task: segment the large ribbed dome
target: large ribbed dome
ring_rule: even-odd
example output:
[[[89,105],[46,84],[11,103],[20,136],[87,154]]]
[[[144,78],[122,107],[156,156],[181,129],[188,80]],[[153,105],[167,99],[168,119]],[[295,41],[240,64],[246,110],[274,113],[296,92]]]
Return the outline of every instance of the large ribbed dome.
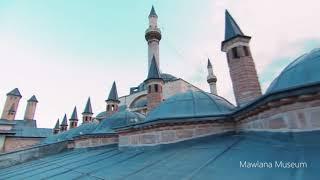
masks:
[[[284,69],[280,74],[271,84],[267,90],[266,93],[272,93],[290,89],[307,85],[318,83],[320,83],[320,49],[315,49],[310,52],[301,56],[295,60]]]
[[[152,121],[164,119],[187,118],[199,117],[212,116],[218,116],[227,114],[231,112],[235,107],[229,102],[223,98],[219,96],[214,95],[201,91],[188,91],[184,93],[180,93],[169,98],[163,102],[156,108],[148,114],[145,121]]]

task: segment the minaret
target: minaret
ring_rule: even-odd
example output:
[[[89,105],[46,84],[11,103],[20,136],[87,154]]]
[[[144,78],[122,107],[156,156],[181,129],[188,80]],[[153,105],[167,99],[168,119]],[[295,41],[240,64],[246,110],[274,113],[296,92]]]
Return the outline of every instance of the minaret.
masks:
[[[5,101],[5,106],[4,106],[2,114],[1,119],[12,120],[16,119],[15,118],[16,113],[18,108],[19,102],[22,96],[21,95],[18,89],[19,88],[16,88],[14,89],[8,93],[7,94],[6,103]]]
[[[231,78],[236,101],[238,106],[242,106],[248,103],[261,96],[261,90],[254,61],[251,54],[249,44],[251,37],[244,35],[240,28],[232,17],[226,9],[225,16],[225,39],[222,43],[222,51],[226,52],[229,68]]]
[[[60,119],[58,119],[53,130],[53,134],[58,134],[60,130],[59,123],[60,125],[59,120]]]
[[[36,108],[38,101],[35,95],[33,95],[27,102],[27,104],[24,117],[25,120],[34,120],[34,116],[35,114]]]
[[[153,6],[152,7],[152,8],[149,15],[149,26],[147,30],[145,32],[145,38],[148,43],[148,70],[150,69],[151,61],[152,61],[152,57],[155,56],[158,67],[160,67],[159,60],[159,43],[161,39],[161,32],[157,24],[158,17]]]
[[[65,114],[62,122],[60,126],[60,132],[67,131],[68,124],[67,119],[67,118],[66,114]]]
[[[83,121],[83,123],[88,123],[92,121],[92,117],[93,113],[91,103],[90,97],[89,97],[86,104],[85,108],[82,114],[83,116],[82,115]]]
[[[217,88],[216,86],[217,78],[213,72],[212,64],[211,63],[209,58],[208,59],[207,69],[208,71],[207,81],[209,85],[211,94],[217,95]]]
[[[147,79],[144,82],[146,83],[148,91],[147,96],[147,110],[149,111],[151,110],[160,104],[163,100],[163,94],[162,90],[163,90],[164,81],[161,77],[160,74],[159,69],[156,62],[155,56],[153,56],[149,70]]]
[[[69,120],[70,128],[70,129],[75,128],[77,127],[78,121],[77,110],[75,106],[71,117]]]
[[[118,98],[118,96],[116,84],[114,81],[111,89],[107,100],[106,101],[107,104],[106,109],[107,114],[111,115],[112,114],[118,111],[118,106],[120,102]]]

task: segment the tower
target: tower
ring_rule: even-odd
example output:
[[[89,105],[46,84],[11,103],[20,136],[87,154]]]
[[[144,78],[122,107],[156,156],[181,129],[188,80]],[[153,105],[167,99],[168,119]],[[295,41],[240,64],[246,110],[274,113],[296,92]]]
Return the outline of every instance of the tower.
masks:
[[[93,113],[91,103],[90,97],[89,97],[86,104],[85,108],[82,114],[83,122],[83,123],[87,123],[92,121],[92,117]]]
[[[208,71],[207,81],[209,85],[211,94],[217,95],[217,88],[216,86],[217,78],[213,72],[212,64],[211,63],[209,58],[208,59],[207,69]]]
[[[59,123],[60,125],[59,120],[60,119],[58,119],[53,130],[53,134],[58,134],[60,130]]]
[[[34,116],[35,114],[36,108],[38,101],[35,95],[33,95],[27,102],[27,104],[24,117],[25,120],[34,120]]]
[[[116,84],[114,81],[111,89],[107,100],[106,101],[107,104],[106,109],[107,114],[111,115],[112,114],[118,111],[118,106],[120,102],[118,98],[118,96]]]
[[[161,32],[157,24],[158,17],[153,6],[152,7],[152,8],[149,15],[149,26],[145,32],[145,38],[148,44],[148,70],[150,69],[151,61],[152,61],[152,57],[155,56],[158,68],[159,66],[160,68],[159,59],[159,43],[161,39]]]
[[[251,54],[249,44],[251,37],[244,35],[240,28],[232,17],[226,9],[225,16],[225,39],[222,43],[222,51],[226,52],[229,69],[236,101],[238,106],[242,106],[246,104],[260,96],[261,96],[261,89],[258,78],[256,70],[254,61]]]
[[[146,84],[148,90],[147,97],[147,110],[150,111],[161,103],[163,99],[163,90],[164,80],[161,78],[158,66],[156,62],[155,56],[153,56],[149,70],[147,79],[144,81]]]
[[[18,89],[19,88],[16,88],[14,89],[8,93],[7,94],[6,102],[5,103],[2,114],[1,119],[12,120],[16,119],[15,118],[16,113],[18,108],[19,102],[22,96],[21,95]]]
[[[67,131],[68,124],[67,119],[67,118],[66,114],[65,114],[62,122],[60,126],[60,132]]]
[[[77,127],[78,121],[77,110],[75,106],[71,117],[69,120],[70,125],[70,129],[75,128]]]

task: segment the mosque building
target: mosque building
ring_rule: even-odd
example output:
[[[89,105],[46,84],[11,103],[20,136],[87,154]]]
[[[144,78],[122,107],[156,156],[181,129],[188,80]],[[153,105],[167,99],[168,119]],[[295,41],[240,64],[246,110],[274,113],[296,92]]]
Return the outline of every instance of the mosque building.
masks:
[[[320,130],[320,49],[315,49],[302,55],[290,63],[274,80],[264,94],[262,93],[250,46],[251,37],[244,33],[228,11],[225,12],[225,37],[221,44],[221,51],[225,53],[232,82],[236,105],[231,103],[217,93],[216,83],[218,79],[214,73],[214,67],[209,59],[207,65],[208,75],[207,82],[211,92],[206,92],[186,81],[173,75],[164,73],[161,67],[159,48],[162,35],[157,23],[158,16],[153,6],[149,15],[149,26],[144,34],[148,45],[148,72],[145,79],[136,87],[131,87],[129,95],[118,97],[116,81],[114,82],[106,100],[106,109],[94,116],[90,98],[86,102],[82,115],[82,124],[80,125],[76,106],[69,120],[66,114],[61,121],[57,121],[51,135],[34,145],[23,150],[0,155],[0,177],[7,179],[213,179],[274,179],[292,179],[293,173],[304,179],[315,179],[320,169],[319,144]],[[261,168],[251,168],[251,164],[263,165],[274,162],[283,163],[282,169],[272,170]],[[15,119],[11,113],[11,106],[17,107],[13,102],[5,108],[7,119]],[[34,109],[30,108],[29,113],[34,115]],[[308,165],[310,169],[300,170]],[[284,167],[290,163],[290,168]]]

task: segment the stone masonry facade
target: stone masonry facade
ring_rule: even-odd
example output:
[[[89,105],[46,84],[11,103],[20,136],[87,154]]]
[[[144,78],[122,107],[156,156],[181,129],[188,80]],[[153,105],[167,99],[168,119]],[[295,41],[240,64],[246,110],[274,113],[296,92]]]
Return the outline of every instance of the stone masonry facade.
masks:
[[[161,127],[157,127],[144,130],[140,130],[127,132],[119,132],[119,147],[126,147],[131,146],[129,147],[140,146],[151,146],[163,144],[168,144],[177,142],[191,139],[210,135],[223,133],[227,132],[234,131],[234,123],[218,123],[208,122],[206,123],[201,123],[185,125],[184,124],[178,125],[169,125]]]

